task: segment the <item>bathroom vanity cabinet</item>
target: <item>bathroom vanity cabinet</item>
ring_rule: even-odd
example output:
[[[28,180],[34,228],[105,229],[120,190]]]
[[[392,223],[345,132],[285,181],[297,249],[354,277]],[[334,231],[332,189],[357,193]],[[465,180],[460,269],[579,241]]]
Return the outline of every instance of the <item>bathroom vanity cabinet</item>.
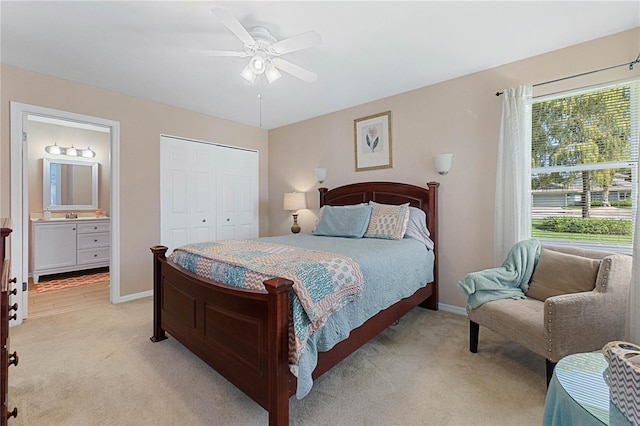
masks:
[[[34,283],[38,283],[40,276],[44,275],[110,266],[110,223],[109,219],[78,218],[80,219],[38,220],[32,220],[33,241],[32,250],[32,274]]]

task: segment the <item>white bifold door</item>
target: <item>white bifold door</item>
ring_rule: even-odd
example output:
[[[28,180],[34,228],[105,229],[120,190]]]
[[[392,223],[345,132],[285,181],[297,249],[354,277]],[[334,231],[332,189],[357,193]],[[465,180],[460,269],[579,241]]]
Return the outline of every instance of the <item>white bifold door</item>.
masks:
[[[249,150],[165,136],[161,136],[160,146],[161,200],[161,244],[169,247],[169,253],[175,248],[188,243],[233,239],[254,238],[258,236],[258,152]]]

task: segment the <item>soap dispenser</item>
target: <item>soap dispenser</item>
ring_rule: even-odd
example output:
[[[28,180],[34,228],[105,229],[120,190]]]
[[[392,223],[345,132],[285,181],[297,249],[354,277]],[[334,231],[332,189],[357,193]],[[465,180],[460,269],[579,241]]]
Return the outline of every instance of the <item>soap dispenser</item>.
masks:
[[[48,208],[46,211],[45,209],[44,215],[44,219],[47,220],[51,220],[52,217],[51,212]]]

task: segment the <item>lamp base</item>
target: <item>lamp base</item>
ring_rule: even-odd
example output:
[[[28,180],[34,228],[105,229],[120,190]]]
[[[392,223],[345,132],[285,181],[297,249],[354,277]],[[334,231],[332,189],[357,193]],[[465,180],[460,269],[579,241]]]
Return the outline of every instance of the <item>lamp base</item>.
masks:
[[[301,228],[297,222],[297,220],[298,214],[293,214],[293,224],[291,228],[291,232],[295,234],[299,233],[301,230]]]

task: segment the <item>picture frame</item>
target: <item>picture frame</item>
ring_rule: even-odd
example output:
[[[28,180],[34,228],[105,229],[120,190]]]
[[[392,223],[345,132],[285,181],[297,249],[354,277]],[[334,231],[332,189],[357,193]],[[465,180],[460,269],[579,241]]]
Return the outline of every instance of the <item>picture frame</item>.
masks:
[[[354,138],[355,172],[388,168],[392,168],[392,132],[391,111],[387,111],[354,120]]]

